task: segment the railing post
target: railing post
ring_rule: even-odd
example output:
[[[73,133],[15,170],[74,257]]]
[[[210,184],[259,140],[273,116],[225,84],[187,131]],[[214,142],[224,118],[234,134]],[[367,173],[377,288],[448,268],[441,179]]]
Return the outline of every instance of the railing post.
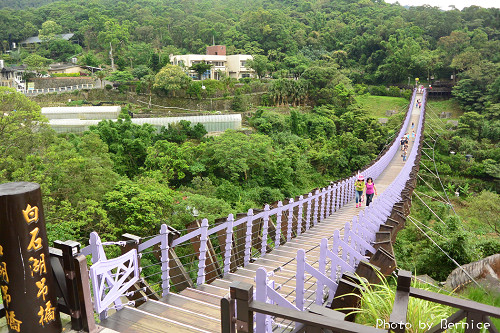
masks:
[[[162,274],[161,272],[162,282],[162,296],[164,297],[169,294],[170,290],[169,263],[169,230],[167,224],[161,224],[160,234],[162,235],[161,240],[160,246],[161,254],[161,268]]]
[[[261,267],[256,270],[256,301],[261,302],[267,303],[267,271]],[[266,332],[266,324],[267,320],[266,319],[267,315],[260,313],[256,313],[256,332]]]
[[[89,245],[91,250],[92,258],[91,257],[92,264],[94,264],[99,261],[102,260],[106,260],[106,258],[101,241],[100,237],[98,236],[97,232],[91,232],[89,241]]]
[[[270,209],[268,204],[266,204],[264,208],[263,225],[262,235],[261,246],[261,256],[265,255],[267,251],[267,243],[269,224],[269,209]]]
[[[299,198],[298,212],[297,219],[297,235],[301,235],[302,231],[302,223],[303,207],[303,203],[304,199],[302,195]]]
[[[343,183],[343,194],[342,199],[343,197],[342,206],[343,206],[347,203],[348,197],[348,192],[347,185],[348,185],[346,180],[344,180]]]
[[[226,298],[227,297],[222,297],[220,302],[221,322],[221,333],[236,333],[235,323],[233,320],[235,317],[235,300]]]
[[[249,309],[249,305],[253,302],[253,285],[247,283],[241,282],[233,282],[230,288],[231,299],[234,299],[236,303],[236,326],[237,332],[248,333],[253,331],[253,312]]]
[[[346,179],[343,182],[343,188],[344,186],[343,193],[343,205],[345,205],[347,203],[349,194],[348,191],[348,183]]]
[[[197,285],[205,284],[205,280],[206,272],[205,274],[206,262],[206,257],[208,246],[207,248],[208,234],[208,230],[209,224],[207,219],[203,219],[200,230],[201,234],[200,235],[200,244],[198,268]]]
[[[336,196],[337,186],[338,185],[334,184],[332,186],[331,204],[331,210],[330,215],[332,215],[336,210]]]
[[[325,211],[326,203],[325,204],[326,196],[326,188],[322,188],[320,194],[321,200],[320,213],[319,220],[321,223],[324,219],[325,215]]]
[[[338,211],[340,207],[341,189],[341,184],[339,183],[337,183],[336,186],[335,204],[335,210]]]
[[[294,199],[292,198],[290,198],[289,203],[288,215],[287,232],[287,241],[290,241],[292,237],[293,221],[293,207]]]
[[[316,190],[314,196],[314,200],[315,204],[314,205],[313,226],[317,226],[316,225],[318,222],[318,213],[319,205],[318,200],[320,196],[319,191],[320,190]]]
[[[234,218],[233,214],[229,214],[228,219],[227,217],[226,239],[225,253],[224,262],[224,276],[225,276],[230,273],[231,261],[231,257],[233,238],[233,228]]]
[[[283,206],[282,201],[279,201],[277,205],[278,210],[276,216],[276,222],[275,241],[275,248],[279,247],[281,242],[281,229],[282,219],[281,221],[282,215],[282,210],[281,210]]]
[[[244,266],[248,265],[250,261],[252,242],[252,236],[253,216],[253,210],[249,208],[247,215],[247,222],[246,226],[245,243],[244,262]]]
[[[75,260],[74,256],[80,252],[80,243],[68,240],[64,242],[56,240],[53,245],[62,251],[63,266],[68,299],[66,299],[71,318],[71,328],[74,330],[79,331],[84,328],[83,316],[80,308],[78,286],[78,277],[76,273]]]
[[[327,188],[326,201],[326,210],[325,217],[327,217],[331,215],[330,207],[331,203],[331,197],[332,187],[330,184]]]
[[[307,232],[310,228],[311,220],[311,214],[312,198],[313,194],[311,193],[308,194],[307,203],[306,220],[306,230]]]
[[[90,333],[96,333],[98,330],[94,317],[94,312],[92,303],[91,292],[89,283],[90,279],[87,266],[87,260],[85,256],[81,255],[78,255],[74,257],[77,280],[79,293],[82,296],[80,300],[80,306],[81,314],[83,321],[83,330]]]
[[[320,252],[318,266],[318,270],[327,277],[326,270],[327,258],[326,254],[327,246],[326,247],[327,243],[327,239],[323,238],[321,241],[320,246]],[[321,305],[323,304],[323,283],[319,280],[317,280],[316,302],[316,304]]]
[[[351,177],[349,180],[349,200],[352,200],[353,199],[355,194],[354,191],[354,177]]]
[[[296,280],[296,288],[295,292],[296,296],[295,303],[299,310],[304,310],[304,304],[305,282],[305,254],[304,250],[300,249],[297,253],[297,257]]]
[[[396,327],[391,330],[396,333],[401,333],[405,332],[405,324],[407,320],[407,316],[408,304],[410,295],[411,279],[411,272],[402,270],[399,270],[398,273],[397,286],[395,299],[393,309],[389,319],[391,327]]]

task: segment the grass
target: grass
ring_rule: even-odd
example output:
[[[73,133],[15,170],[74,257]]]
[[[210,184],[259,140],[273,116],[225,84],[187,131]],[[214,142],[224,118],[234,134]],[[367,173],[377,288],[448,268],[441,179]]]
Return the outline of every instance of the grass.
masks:
[[[376,118],[387,118],[386,113],[387,110],[395,110],[399,112],[406,110],[409,103],[409,101],[405,99],[400,97],[378,96],[367,95],[357,96],[357,100],[363,110],[364,110],[370,115]]]
[[[475,286],[476,285],[472,285],[463,291],[462,296],[471,300],[481,303],[491,305],[496,307],[500,307],[500,290],[496,290],[497,287],[488,288],[488,292]],[[497,329],[500,328],[500,319],[496,318],[490,318]]]
[[[356,313],[356,317],[355,322],[361,324],[378,328],[384,329],[384,324],[389,322],[393,308],[395,296],[396,282],[394,277],[386,278],[380,275],[381,284],[369,284],[361,278],[361,295],[351,294],[360,297],[360,309],[341,309],[344,310],[352,310],[352,313]],[[441,323],[441,319],[445,319],[449,316],[457,311],[457,309],[440,304],[413,297],[410,297],[408,305],[406,332],[413,333],[424,333],[431,327]],[[497,290],[498,286],[493,286],[488,293],[483,290],[474,286],[470,286],[458,297],[469,299],[481,303],[491,305],[496,307],[500,307],[500,291]],[[434,286],[414,280],[412,280],[412,287],[452,296],[457,298],[457,295]],[[462,325],[458,325],[452,328],[446,331],[452,333],[463,333],[464,329]],[[498,327],[500,320],[492,319],[493,323]],[[485,333],[484,329],[480,332]]]
[[[428,103],[429,110],[435,113],[435,114],[439,114],[442,112],[451,112],[451,117],[450,119],[458,120],[458,119],[463,113],[460,108],[459,104],[455,101],[451,99],[447,99],[449,100],[429,100]],[[445,120],[450,120],[448,119],[442,119]]]
[[[356,318],[356,322],[363,324],[372,326],[383,329],[383,322],[389,322],[394,303],[395,291],[395,286],[391,286],[386,279],[383,279],[381,284],[375,285],[363,285],[364,289],[361,293],[361,308]],[[443,305],[411,297],[408,304],[407,321],[408,325],[406,331],[412,333],[421,333],[426,332],[428,328],[433,326],[439,323],[441,319],[447,318],[454,311],[451,308]],[[414,280],[411,286],[437,292],[436,288],[433,288],[428,285],[417,283]]]

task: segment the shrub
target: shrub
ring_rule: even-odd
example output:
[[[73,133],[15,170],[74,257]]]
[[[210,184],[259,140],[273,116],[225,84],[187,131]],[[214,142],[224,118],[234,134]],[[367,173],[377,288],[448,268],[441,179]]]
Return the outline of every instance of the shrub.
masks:
[[[411,89],[403,89],[401,95],[401,96],[407,100],[410,100],[411,97],[413,92],[412,91]]]
[[[77,77],[81,76],[81,73],[54,73],[50,75],[53,77]]]
[[[383,275],[379,273],[381,284],[370,284],[360,277],[361,282],[360,295],[354,294],[347,294],[360,298],[360,304],[359,308],[349,308],[343,310],[352,310],[356,315],[356,322],[361,324],[373,326],[383,329],[380,325],[382,320],[389,323],[394,303],[395,293],[395,288],[394,284],[389,282]],[[407,318],[407,323],[412,326],[405,332],[415,333],[426,332],[426,329],[421,328],[419,324],[422,323],[433,326],[439,324],[440,320],[448,317],[455,310],[450,307],[416,298],[410,297],[408,305]],[[415,280],[412,280],[412,287],[438,292],[438,288],[432,286],[427,284],[419,283]],[[395,282],[396,278],[391,278]]]
[[[235,95],[231,104],[231,109],[234,111],[239,112],[243,112],[247,110],[248,106],[247,100],[246,96],[242,95],[240,91],[238,90],[237,90]]]
[[[387,96],[387,89],[385,86],[381,85],[379,86],[370,86],[368,87],[368,91],[371,95],[382,96]]]
[[[394,86],[390,86],[387,95],[388,93],[388,96],[396,97],[400,97],[401,95],[401,91],[399,87]]]

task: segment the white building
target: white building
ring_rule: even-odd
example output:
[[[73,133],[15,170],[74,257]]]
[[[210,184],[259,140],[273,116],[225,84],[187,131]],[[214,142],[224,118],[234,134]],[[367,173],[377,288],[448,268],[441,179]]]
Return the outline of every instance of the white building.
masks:
[[[239,54],[235,55],[216,55],[189,54],[185,55],[170,55],[170,60],[171,64],[180,66],[184,68],[190,77],[194,79],[198,79],[198,74],[194,71],[188,68],[200,62],[205,62],[213,65],[211,69],[202,75],[202,79],[215,79],[217,80],[221,78],[221,73],[223,73],[227,76],[237,79],[254,76],[254,70],[246,67],[246,62],[254,57],[250,55],[243,55]]]

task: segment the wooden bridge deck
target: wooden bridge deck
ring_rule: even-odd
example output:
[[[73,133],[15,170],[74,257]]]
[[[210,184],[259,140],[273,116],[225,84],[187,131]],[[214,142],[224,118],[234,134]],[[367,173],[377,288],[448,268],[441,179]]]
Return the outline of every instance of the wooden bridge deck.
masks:
[[[255,285],[254,281],[256,270],[260,267],[264,267],[268,272],[275,271],[271,279],[281,286],[278,291],[283,296],[293,303],[295,298],[295,279],[296,265],[295,258],[299,249],[305,249],[307,261],[313,266],[317,267],[317,260],[319,256],[319,245],[322,239],[333,235],[334,230],[340,230],[342,234],[345,223],[351,221],[361,208],[355,208],[354,202],[349,202],[337,212],[328,217],[305,233],[278,247],[252,263],[208,284],[199,286],[195,289],[189,287],[178,294],[171,294],[158,301],[149,300],[138,308],[125,307],[102,322],[100,325],[119,332],[129,333],[136,332],[220,332],[220,299],[229,293],[229,287],[233,281],[240,281]],[[404,164],[399,152],[379,177],[374,182],[379,194],[383,192],[392,182],[401,170]],[[413,109],[409,127],[407,131],[410,135],[409,150],[413,149],[413,141],[411,137],[411,123],[415,122],[415,132],[418,125],[420,110],[413,105]],[[305,296],[308,300],[313,301],[312,282],[306,282],[305,287],[306,291]],[[417,94],[416,98],[422,100],[422,94]]]

